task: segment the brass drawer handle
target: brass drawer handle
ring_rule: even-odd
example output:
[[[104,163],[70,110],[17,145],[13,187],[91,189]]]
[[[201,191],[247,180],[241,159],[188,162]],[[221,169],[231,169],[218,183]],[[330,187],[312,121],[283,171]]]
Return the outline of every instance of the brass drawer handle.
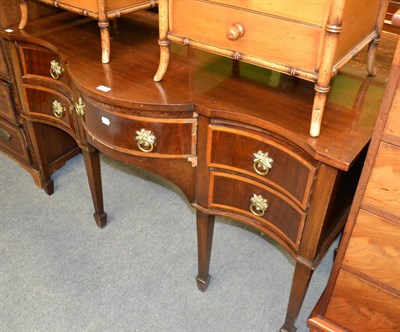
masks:
[[[55,117],[60,119],[64,116],[66,112],[66,108],[61,103],[56,100],[54,100],[52,104],[53,113]]]
[[[265,176],[272,169],[273,163],[273,159],[269,157],[269,153],[265,153],[260,150],[256,153],[253,154],[254,157],[253,162],[253,168],[257,174]]]
[[[52,60],[50,63],[50,73],[51,77],[57,80],[63,75],[63,69],[61,65],[59,64],[57,60]]]
[[[11,135],[8,131],[3,128],[0,128],[0,138],[6,141],[12,140],[11,139]]]
[[[136,137],[137,145],[140,150],[144,152],[151,152],[156,144],[156,138],[153,133],[150,130],[142,129],[140,131],[136,131],[137,136]]]
[[[80,96],[77,103],[75,103],[75,109],[77,114],[81,116],[83,116],[85,113],[85,109],[86,105],[84,103],[82,98]]]
[[[263,216],[267,210],[268,208],[268,201],[260,195],[253,194],[253,197],[249,200],[251,201],[250,210],[254,215],[259,216]]]
[[[234,24],[233,26],[228,29],[226,35],[229,40],[234,41],[240,38],[244,35],[244,27],[240,24]]]

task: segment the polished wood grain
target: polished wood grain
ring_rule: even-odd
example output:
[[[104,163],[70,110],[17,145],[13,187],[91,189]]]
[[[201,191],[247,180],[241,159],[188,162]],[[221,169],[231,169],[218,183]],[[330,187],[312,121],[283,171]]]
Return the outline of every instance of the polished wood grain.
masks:
[[[327,319],[334,322],[340,322],[342,326],[346,326],[346,331],[363,332],[367,329],[369,331],[378,331],[383,332],[400,330],[398,323],[399,317],[400,298],[382,289],[376,287],[352,274],[342,270],[338,277],[338,286],[334,291],[326,313]]]
[[[358,187],[344,232],[343,238],[338,250],[334,266],[326,288],[308,321],[311,331],[400,331],[400,270],[399,266],[400,246],[399,173],[399,155],[397,113],[398,84],[400,75],[400,43],[398,43],[380,111]]]
[[[198,248],[198,287],[204,291],[210,281],[209,269],[215,216],[231,217],[264,230],[288,250],[296,262],[283,331],[293,331],[314,270],[344,224],[364,157],[365,149],[370,139],[384,89],[385,75],[366,79],[364,68],[349,66],[333,80],[324,118],[324,130],[318,138],[308,136],[310,109],[314,96],[313,84],[269,70],[178,45],[170,46],[175,61],[171,62],[167,80],[156,84],[152,79],[152,74],[157,65],[159,54],[157,39],[158,16],[146,12],[127,15],[119,20],[120,33],[112,40],[113,60],[106,65],[94,60],[101,47],[93,37],[98,31],[96,22],[62,11],[58,16],[32,22],[23,32],[1,33],[1,37],[15,45],[16,58],[20,59],[22,53],[29,62],[39,58],[35,53],[34,47],[49,49],[64,65],[66,82],[50,79],[43,64],[43,72],[29,69],[29,63],[21,69],[20,90],[37,85],[46,90],[58,91],[72,99],[75,107],[73,114],[76,123],[74,136],[83,152],[98,225],[104,227],[106,220],[102,196],[99,151],[115,159],[163,176],[178,186],[197,210]],[[66,127],[43,111],[29,112],[29,101],[41,98],[29,95],[23,106],[23,117],[38,149],[36,154],[41,158],[40,149],[47,149],[37,130],[45,123],[59,130]],[[271,180],[251,173],[252,159],[246,155],[260,144],[272,149],[279,168],[271,170]],[[266,212],[266,217],[256,217],[249,210],[249,197],[255,193],[270,196],[271,210]],[[148,153],[139,150],[135,140],[136,130],[151,129],[156,138],[154,150]],[[240,193],[234,192],[231,187],[241,187]],[[98,86],[108,87],[108,91],[99,91]],[[76,106],[81,102],[86,106],[82,109]]]
[[[5,81],[0,80],[0,113],[2,117],[11,122],[15,124],[19,124],[18,123],[15,112],[14,111],[14,106],[11,91],[12,91],[11,84]]]
[[[44,4],[52,5],[58,8],[62,8],[81,15],[88,16],[97,20],[100,31],[102,53],[101,58],[102,63],[108,63],[110,60],[110,43],[109,20],[118,18],[123,14],[129,13],[135,11],[155,7],[157,0],[112,0],[114,1],[99,0],[95,1],[91,0],[63,0],[59,1],[49,0],[35,0],[36,2]],[[20,10],[21,18],[19,26],[19,29],[24,29],[28,22],[29,8],[27,0],[20,0]]]
[[[194,47],[241,61],[250,63],[310,81],[315,82],[315,93],[309,129],[310,136],[319,137],[323,115],[332,77],[365,46],[369,45],[367,64],[368,73],[373,76],[376,74],[374,63],[378,44],[389,0],[370,0],[359,6],[358,0],[337,0],[321,2],[303,2],[292,7],[292,1],[283,3],[271,2],[263,4],[252,1],[228,3],[224,1],[186,0],[159,0],[160,21],[159,28],[160,62],[154,78],[156,82],[161,81],[166,73],[170,59],[169,46],[171,41]],[[316,12],[320,12],[321,24],[309,23],[314,21]],[[292,11],[299,7],[297,19],[293,19]],[[192,19],[191,12],[196,12],[197,20]]]

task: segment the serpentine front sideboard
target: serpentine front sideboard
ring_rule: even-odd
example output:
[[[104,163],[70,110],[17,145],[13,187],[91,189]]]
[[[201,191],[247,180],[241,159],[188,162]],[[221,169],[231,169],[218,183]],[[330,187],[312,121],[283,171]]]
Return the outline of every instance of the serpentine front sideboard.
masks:
[[[334,80],[324,116],[324,130],[318,138],[308,136],[309,117],[314,93],[311,83],[258,67],[178,45],[170,45],[175,59],[169,66],[168,79],[160,83],[153,82],[152,76],[158,64],[159,53],[157,41],[158,19],[157,14],[146,12],[132,14],[119,20],[119,34],[112,40],[113,60],[108,64],[99,63],[96,56],[101,46],[93,36],[97,31],[96,23],[65,11],[53,16],[31,22],[24,31],[1,32],[0,36],[9,50],[9,62],[13,65],[16,83],[21,102],[21,116],[26,122],[38,155],[51,143],[44,138],[38,139],[35,127],[38,123],[56,127],[67,133],[77,142],[83,153],[94,204],[96,222],[101,227],[105,226],[106,220],[103,204],[99,151],[115,159],[161,175],[177,185],[197,211],[198,251],[198,288],[204,292],[210,280],[209,268],[215,216],[226,216],[247,224],[271,236],[291,254],[296,262],[286,319],[280,331],[295,331],[295,324],[314,269],[344,224],[362,166],[365,151],[371,136],[384,88],[384,78],[366,78],[365,68],[349,67]]]

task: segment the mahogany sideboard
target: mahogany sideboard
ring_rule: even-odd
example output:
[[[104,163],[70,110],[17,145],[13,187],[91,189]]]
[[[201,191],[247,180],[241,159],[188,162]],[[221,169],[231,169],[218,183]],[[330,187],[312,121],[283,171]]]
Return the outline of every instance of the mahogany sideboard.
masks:
[[[308,135],[309,118],[314,95],[312,83],[262,68],[178,45],[170,45],[175,60],[169,66],[169,79],[159,83],[154,82],[152,77],[158,63],[159,51],[157,42],[158,18],[154,13],[142,12],[128,15],[119,19],[119,34],[112,40],[113,60],[108,65],[95,60],[101,46],[93,37],[98,31],[96,22],[68,12],[30,22],[25,30],[1,31],[0,36],[8,50],[7,59],[12,65],[21,106],[21,118],[26,124],[39,160],[46,166],[47,155],[42,152],[52,143],[41,137],[36,129],[38,125],[58,128],[73,138],[83,153],[95,210],[94,217],[99,227],[105,226],[106,220],[103,204],[99,151],[115,159],[161,175],[177,185],[197,210],[198,258],[197,286],[204,291],[210,280],[209,269],[215,216],[226,216],[247,224],[271,236],[293,256],[295,268],[286,319],[280,331],[296,331],[295,323],[314,270],[345,222],[374,126],[384,89],[384,76],[366,77],[365,68],[350,65],[334,79],[326,107],[323,133],[316,139]],[[42,176],[49,181],[51,173],[46,167],[41,167]]]
[[[325,291],[308,322],[313,331],[400,331],[400,43],[398,43],[389,80],[363,171],[333,269]],[[393,16],[393,25],[400,28],[400,11]]]

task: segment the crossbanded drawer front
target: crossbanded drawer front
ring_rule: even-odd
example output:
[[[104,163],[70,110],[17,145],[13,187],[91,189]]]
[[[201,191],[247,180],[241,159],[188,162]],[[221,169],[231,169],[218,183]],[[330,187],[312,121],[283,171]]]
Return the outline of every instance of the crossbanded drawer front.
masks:
[[[292,147],[285,146],[271,139],[233,128],[218,126],[210,126],[209,129],[210,144],[208,148],[208,166],[237,171],[256,178],[264,183],[272,185],[286,194],[297,202],[301,207],[306,208],[315,173],[316,167],[312,164],[312,160],[305,155],[305,153]],[[267,161],[258,160],[264,157]]]
[[[211,172],[209,205],[210,209],[214,209],[224,211],[243,216],[247,219],[255,219],[259,223],[276,234],[288,244],[292,249],[297,251],[305,220],[305,212],[300,209],[295,203],[271,188],[261,185],[257,182],[237,175],[218,172]],[[254,196],[266,200],[266,207],[258,209],[254,200]]]
[[[45,48],[33,45],[28,45],[20,44],[19,49],[22,65],[22,72],[23,76],[30,75],[35,75],[40,76],[54,80],[66,82],[66,76],[64,70],[64,65],[57,54]]]
[[[196,152],[196,140],[197,120],[194,118],[181,119],[161,118],[150,118],[113,112],[98,108],[92,105],[89,100],[85,100],[86,107],[85,112],[84,125],[90,136],[98,142],[118,151],[126,153],[151,157],[166,158],[186,158],[195,156]],[[146,139],[148,143],[146,146]]]
[[[15,115],[13,104],[11,97],[10,85],[7,83],[0,80],[0,116],[14,123],[14,124],[18,124],[17,119]]]
[[[318,65],[317,59],[322,36],[321,29],[317,27],[279,19],[261,14],[241,10],[212,3],[201,2],[193,0],[185,0],[184,6],[181,1],[172,1],[170,15],[170,34],[182,38],[186,37],[192,40],[248,55],[283,65],[288,65],[312,73]],[[235,40],[227,38],[227,32],[237,24],[243,27],[244,34]],[[208,19],[193,19],[193,12],[199,17]]]
[[[30,159],[26,148],[26,144],[23,131],[20,127],[15,126],[0,118],[0,149],[5,151],[9,153],[16,158],[24,162],[28,164]]]
[[[66,96],[54,90],[36,86],[24,85],[25,92],[28,103],[28,111],[30,115],[42,117],[65,126],[70,130],[74,130],[73,104]]]

